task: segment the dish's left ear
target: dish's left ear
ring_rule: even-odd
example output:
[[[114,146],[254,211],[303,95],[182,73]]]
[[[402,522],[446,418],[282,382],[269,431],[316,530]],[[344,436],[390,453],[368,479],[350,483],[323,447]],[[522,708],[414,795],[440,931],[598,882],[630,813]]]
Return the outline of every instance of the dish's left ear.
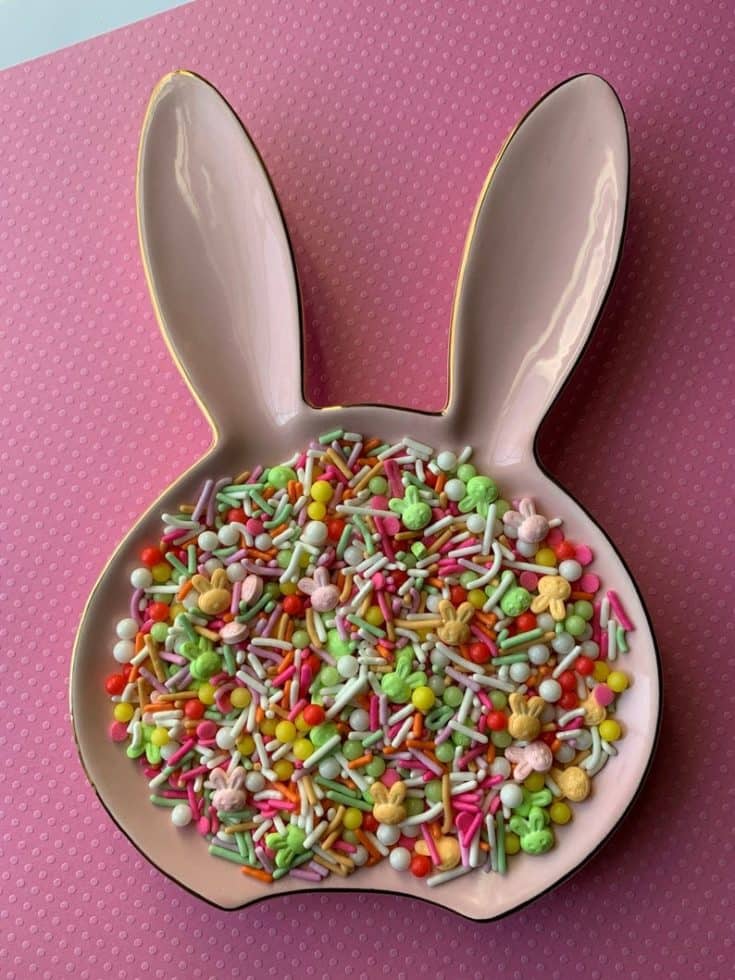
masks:
[[[463,441],[484,446],[496,464],[510,464],[529,455],[537,427],[582,350],[605,299],[618,260],[625,219],[629,169],[627,131],[622,108],[612,88],[596,75],[580,75],[551,90],[522,120],[501,151],[482,192],[469,231],[454,301],[450,399],[447,411],[451,427]]]

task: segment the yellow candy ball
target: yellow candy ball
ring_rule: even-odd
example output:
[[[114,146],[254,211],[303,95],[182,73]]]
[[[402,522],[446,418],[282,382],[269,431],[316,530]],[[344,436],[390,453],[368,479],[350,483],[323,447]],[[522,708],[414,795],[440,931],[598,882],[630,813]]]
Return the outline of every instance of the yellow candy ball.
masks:
[[[593,675],[595,680],[599,682],[605,682],[610,672],[608,665],[603,661],[595,661]]]
[[[315,501],[307,506],[307,513],[310,519],[317,521],[322,521],[327,512],[326,506],[323,503]]]
[[[242,687],[238,687],[230,692],[230,701],[233,708],[241,709],[249,707],[252,699],[250,691],[246,688]]]
[[[483,590],[479,589],[473,589],[468,592],[467,599],[474,608],[479,609],[481,608],[487,600],[487,597]]]
[[[263,735],[272,736],[275,734],[278,723],[276,719],[265,718],[260,725],[260,730]]]
[[[346,808],[343,818],[343,824],[346,829],[353,830],[357,829],[362,825],[363,816],[360,809],[353,807]]]
[[[369,607],[364,618],[370,625],[378,627],[382,625],[384,621],[384,616],[379,606],[375,605]]]
[[[602,739],[608,742],[612,742],[616,741],[622,737],[622,729],[618,722],[612,719],[608,719],[599,724],[599,733]]]
[[[423,713],[427,713],[434,706],[436,699],[434,692],[430,687],[423,685],[414,689],[412,693],[411,699],[414,706],[417,710]]]
[[[552,567],[556,565],[557,561],[554,551],[550,548],[541,548],[535,555],[534,559],[535,563],[543,566]]]
[[[621,671],[613,671],[608,675],[606,683],[615,693],[620,693],[627,689],[629,684],[628,677]]]
[[[120,702],[115,705],[113,712],[114,720],[123,723],[129,722],[132,718],[135,710],[132,704],[125,702]]]
[[[163,584],[169,580],[171,572],[171,566],[166,562],[162,562],[155,565],[150,569],[154,583]]]
[[[199,685],[197,692],[198,697],[201,702],[206,705],[211,705],[214,703],[216,690],[213,686],[207,682],[205,682]]]
[[[311,496],[315,502],[317,501],[323,504],[327,503],[333,496],[333,488],[329,482],[320,480],[312,483]]]
[[[282,595],[294,595],[297,591],[297,587],[296,583],[292,582],[286,582],[281,584],[280,585],[280,591]]]
[[[309,730],[312,726],[307,722],[302,713],[295,718],[295,723],[296,727],[299,732],[305,732]]]
[[[301,761],[305,761],[316,749],[308,738],[297,738],[293,744],[292,750],[295,757]]]
[[[153,745],[160,747],[164,746],[169,742],[170,738],[168,730],[162,727],[156,727],[152,733],[151,732],[150,740]]]
[[[561,825],[567,824],[572,818],[572,812],[570,807],[566,803],[559,801],[555,801],[551,806],[549,811],[552,822]]]
[[[290,779],[291,776],[294,770],[294,765],[288,759],[280,759],[273,765],[273,769],[279,780],[284,781]]]
[[[294,723],[288,720],[282,720],[276,725],[275,734],[277,739],[284,743],[293,742],[297,734],[297,730]]]
[[[255,749],[255,744],[253,739],[250,735],[246,735],[237,740],[236,747],[242,756],[247,757],[251,755]]]
[[[520,848],[520,841],[517,835],[511,832],[506,832],[505,837],[505,850],[507,855],[513,855],[519,852]]]
[[[170,607],[170,619],[172,622],[179,615],[187,611],[183,605],[184,604],[177,603],[173,603]]]
[[[536,772],[532,772],[524,781],[523,786],[530,792],[537,792],[543,789],[545,785],[544,777],[542,773]]]

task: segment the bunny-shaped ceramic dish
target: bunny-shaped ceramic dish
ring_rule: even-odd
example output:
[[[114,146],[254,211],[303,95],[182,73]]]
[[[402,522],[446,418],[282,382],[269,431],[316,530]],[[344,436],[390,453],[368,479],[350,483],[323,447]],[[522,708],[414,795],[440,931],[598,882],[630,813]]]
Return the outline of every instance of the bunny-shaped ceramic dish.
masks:
[[[483,190],[470,227],[452,311],[450,394],[445,410],[437,415],[371,405],[316,410],[302,397],[301,312],[294,261],[279,207],[261,159],[234,113],[212,86],[188,71],[166,75],[152,94],[141,137],[137,194],[140,237],[145,270],[160,325],[180,369],[213,427],[212,449],[155,502],[116,551],[93,590],[79,629],[71,670],[71,710],[81,759],[100,799],[126,835],[160,869],[194,893],[223,908],[236,908],[274,894],[304,889],[304,883],[288,876],[268,886],[233,872],[232,864],[213,860],[201,839],[173,831],[168,814],[149,807],[147,785],[136,767],[121,764],[118,748],[104,737],[110,710],[102,685],[110,663],[103,649],[114,623],[126,613],[125,585],[141,542],[157,539],[160,513],[194,498],[205,479],[285,459],[325,429],[339,426],[393,440],[409,435],[440,449],[473,445],[479,471],[494,474],[508,499],[536,498],[546,514],[563,514],[570,536],[590,543],[597,572],[618,591],[636,626],[627,668],[635,679],[618,714],[626,729],[623,764],[601,771],[582,817],[558,832],[558,846],[540,858],[521,853],[507,877],[474,873],[427,894],[424,882],[381,865],[363,869],[348,885],[427,898],[475,919],[494,919],[522,905],[567,877],[601,846],[627,812],[648,770],[656,739],[660,712],[660,672],[653,637],[637,588],[607,537],[574,500],[542,471],[533,453],[536,431],[584,347],[604,301],[617,264],[625,220],[629,163],[625,121],[614,91],[596,75],[577,76],[551,91],[521,122],[502,149]],[[520,829],[543,848],[548,834],[533,811]],[[218,583],[204,581],[200,597],[218,605]],[[338,888],[342,879],[331,876],[319,887]]]

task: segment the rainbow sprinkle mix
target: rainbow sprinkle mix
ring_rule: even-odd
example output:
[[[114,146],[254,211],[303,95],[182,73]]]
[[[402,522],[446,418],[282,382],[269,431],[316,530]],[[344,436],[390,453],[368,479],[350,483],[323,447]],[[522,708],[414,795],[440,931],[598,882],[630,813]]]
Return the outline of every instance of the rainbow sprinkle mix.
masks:
[[[269,883],[286,875],[316,883],[331,873],[342,877],[386,859],[394,870],[425,879],[430,887],[477,869],[505,873],[510,854],[544,854],[556,844],[554,827],[568,823],[623,734],[614,707],[631,679],[614,665],[633,627],[613,590],[602,595],[589,547],[565,540],[560,517],[544,517],[528,498],[507,502],[493,479],[476,471],[469,446],[457,456],[405,438],[394,445],[336,429],[281,465],[206,482],[197,501],[163,517],[162,539],[143,548],[131,578],[130,617],[118,622],[114,658],[122,667],[104,683],[114,706],[110,734],[143,769],[154,805],[169,808],[175,827],[197,826],[213,855],[239,865],[243,873]]]

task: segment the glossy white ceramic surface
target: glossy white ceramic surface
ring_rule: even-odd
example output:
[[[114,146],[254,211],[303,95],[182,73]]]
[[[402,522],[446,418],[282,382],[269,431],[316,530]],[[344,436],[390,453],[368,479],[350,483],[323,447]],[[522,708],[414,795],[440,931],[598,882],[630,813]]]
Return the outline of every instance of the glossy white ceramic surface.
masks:
[[[243,876],[234,865],[211,858],[196,831],[175,831],[166,812],[150,806],[144,777],[106,737],[110,706],[103,689],[115,621],[128,613],[128,579],[140,542],[157,538],[160,512],[195,496],[204,479],[282,460],[325,429],[340,426],[394,440],[406,434],[447,449],[472,442],[478,467],[496,477],[506,497],[529,495],[540,500],[546,512],[564,517],[567,537],[592,545],[597,573],[618,593],[636,625],[625,667],[636,679],[621,701],[619,716],[626,730],[619,756],[595,778],[593,797],[578,808],[574,823],[557,831],[558,847],[542,857],[517,856],[505,877],[477,872],[436,889],[382,864],[349,878],[348,887],[392,891],[427,899],[479,920],[498,917],[534,898],[574,871],[613,831],[637,793],[653,754],[660,712],[660,672],[653,636],[636,587],[610,542],[578,504],[540,470],[533,453],[534,434],[588,338],[609,287],[621,245],[628,186],[628,151],[624,117],[613,90],[597,76],[578,76],[555,89],[528,114],[507,143],[482,194],[468,239],[453,309],[450,400],[439,416],[371,405],[317,410],[302,398],[298,288],[287,234],[266,172],[244,129],[217,91],[195,75],[181,71],[163,79],[152,96],[142,133],[138,190],[141,248],[159,321],[181,369],[213,424],[214,447],[152,506],[119,547],[95,587],[80,625],[72,666],[71,703],[80,756],[99,797],[126,835],[165,873],[214,904],[230,909],[282,892],[304,890],[303,883],[286,878],[268,887]],[[344,880],[331,878],[321,888],[344,888]]]

